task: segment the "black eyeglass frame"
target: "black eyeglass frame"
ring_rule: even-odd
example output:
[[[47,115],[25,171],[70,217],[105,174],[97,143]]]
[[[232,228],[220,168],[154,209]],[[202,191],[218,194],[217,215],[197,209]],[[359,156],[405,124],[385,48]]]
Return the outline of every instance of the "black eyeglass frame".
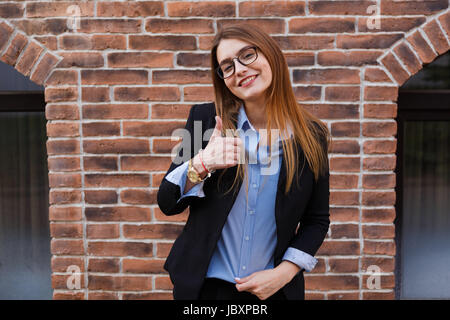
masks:
[[[235,60],[238,60],[242,65],[247,66],[256,61],[258,57],[258,50],[257,46],[249,46],[241,49],[239,56],[237,56],[231,59],[233,68],[233,72],[227,77],[223,77],[220,65],[216,68],[216,72],[219,76],[223,80],[228,78],[234,75],[235,71]],[[247,64],[245,64],[238,58],[247,50],[249,49],[254,49],[256,57],[255,58],[253,61]]]

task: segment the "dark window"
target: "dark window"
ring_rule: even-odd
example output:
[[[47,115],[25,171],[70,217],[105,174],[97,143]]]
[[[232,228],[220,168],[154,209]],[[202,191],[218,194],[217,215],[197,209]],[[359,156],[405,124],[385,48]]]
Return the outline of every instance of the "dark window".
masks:
[[[450,188],[450,68],[450,55],[448,53],[427,66],[403,86],[399,91],[398,110],[398,153],[397,162],[396,245],[397,249],[396,266],[396,299],[446,299],[450,298]]]
[[[46,145],[46,121],[44,111],[45,106],[44,95],[40,87],[36,85],[6,64],[0,63],[0,228],[0,299],[52,299],[51,276],[51,262],[48,205],[48,196],[49,192]]]

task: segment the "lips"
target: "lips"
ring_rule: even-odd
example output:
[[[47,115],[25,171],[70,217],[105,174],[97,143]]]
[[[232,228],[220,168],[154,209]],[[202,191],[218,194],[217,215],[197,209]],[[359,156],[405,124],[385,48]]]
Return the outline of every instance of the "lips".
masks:
[[[255,76],[255,78],[259,75],[251,75],[243,79],[239,82],[239,86],[242,86],[242,84],[245,80],[254,76]]]

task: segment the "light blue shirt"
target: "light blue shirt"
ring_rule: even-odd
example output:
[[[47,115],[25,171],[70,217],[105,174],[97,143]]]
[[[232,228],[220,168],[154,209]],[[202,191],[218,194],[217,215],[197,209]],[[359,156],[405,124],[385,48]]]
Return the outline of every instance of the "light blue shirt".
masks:
[[[270,146],[266,146],[257,148],[260,138],[259,132],[253,127],[248,119],[243,106],[241,105],[238,116],[237,129],[245,147],[248,158],[248,202],[246,194],[246,183],[245,179],[229,214],[210,262],[206,277],[214,277],[235,283],[235,278],[242,278],[258,271],[274,268],[274,261],[273,257],[277,241],[276,232],[275,209],[275,203],[278,181],[281,165],[281,156],[282,150],[280,136],[276,141],[276,147],[272,147],[272,163],[269,164],[269,150]],[[181,196],[178,201],[184,197],[191,196],[204,197],[203,188],[204,182],[197,184],[183,195],[187,176],[188,161],[165,176],[167,180],[180,186]],[[290,261],[309,272],[315,267],[317,260],[312,256],[293,247],[288,247],[282,259]],[[288,132],[292,135],[290,128]]]

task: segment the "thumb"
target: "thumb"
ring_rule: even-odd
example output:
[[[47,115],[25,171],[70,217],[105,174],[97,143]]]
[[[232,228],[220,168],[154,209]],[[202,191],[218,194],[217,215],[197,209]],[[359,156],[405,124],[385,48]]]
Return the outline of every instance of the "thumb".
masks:
[[[218,136],[218,137],[222,136],[222,122],[221,117],[217,116],[215,116],[216,123],[212,136]]]

